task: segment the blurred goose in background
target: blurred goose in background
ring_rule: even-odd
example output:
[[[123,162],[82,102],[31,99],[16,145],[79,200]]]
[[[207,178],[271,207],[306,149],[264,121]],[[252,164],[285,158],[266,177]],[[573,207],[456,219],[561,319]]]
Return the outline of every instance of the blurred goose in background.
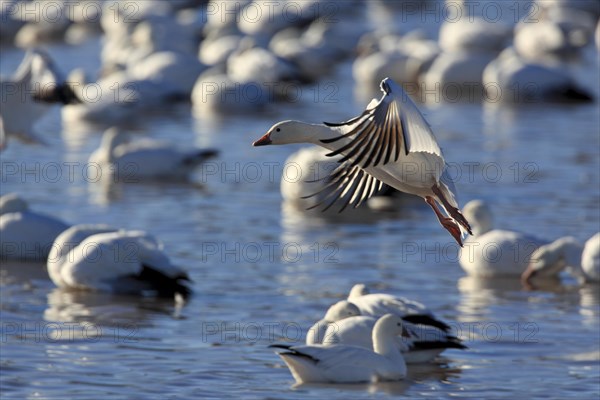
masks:
[[[355,284],[350,291],[347,300],[359,308],[361,315],[365,316],[378,317],[389,313],[400,316],[404,321],[409,323],[434,327],[445,332],[450,331],[450,326],[435,317],[432,312],[425,307],[422,303],[402,297],[392,295],[383,293],[371,293],[365,284]]]
[[[55,218],[31,211],[26,201],[15,193],[0,196],[0,258],[4,261],[8,260],[31,261],[40,261],[45,262],[55,239],[59,234],[69,228],[67,224]]]
[[[518,54],[529,61],[552,64],[579,59],[587,45],[593,41],[594,30],[596,25],[596,19],[588,12],[579,9],[551,7],[544,10],[534,23],[527,19],[521,21],[515,26],[514,47]]]
[[[428,362],[432,360],[448,348],[462,349],[466,348],[459,339],[438,328],[422,325],[413,325],[402,318],[408,337],[396,336],[396,343],[407,364]],[[378,318],[370,316],[352,316],[340,320],[330,325],[323,335],[323,344],[328,346],[337,344],[352,345],[373,349],[372,332]]]
[[[144,58],[128,69],[112,73],[103,77],[94,83],[84,82],[77,82],[85,101],[79,104],[63,108],[62,116],[65,121],[71,123],[84,121],[93,123],[103,126],[126,123],[130,124],[141,118],[148,117],[143,113],[152,110],[160,111],[174,104],[184,101],[189,101],[194,83],[206,67],[199,62],[194,56],[168,51],[154,53]]]
[[[320,382],[350,383],[395,380],[403,379],[406,375],[406,364],[403,357],[396,344],[396,335],[407,335],[404,324],[398,316],[389,314],[380,318],[375,324],[372,333],[373,350],[362,347],[341,344],[329,346],[317,345],[292,345],[276,344],[268,347],[284,350],[278,353],[290,370],[297,383]]]
[[[544,11],[555,9],[560,12],[571,9],[587,12],[595,18],[600,18],[600,3],[595,0],[535,0],[536,5]]]
[[[369,91],[368,87],[372,87],[386,77],[388,77],[401,84],[417,84],[421,74],[429,68],[435,59],[441,53],[437,42],[427,39],[426,35],[420,30],[416,30],[403,35],[384,32],[370,32],[362,36],[358,46],[359,54],[352,66],[353,76],[361,91]]]
[[[343,123],[312,124],[296,121],[283,121],[272,126],[267,133],[253,143],[254,146],[277,144],[308,143],[316,144],[331,150],[328,156],[343,155],[340,166],[331,174],[325,210],[339,200],[342,204],[340,211],[349,205],[358,206],[383,187],[384,183],[398,190],[422,197],[432,208],[442,226],[461,244],[463,231],[470,233],[469,224],[459,211],[453,183],[447,173],[444,158],[429,125],[404,90],[387,77],[380,83],[384,96],[379,100],[373,99],[362,114]],[[437,203],[441,205],[447,216],[442,214]]]
[[[547,102],[593,102],[593,96],[584,89],[580,88],[568,72],[561,68],[525,62],[512,47],[505,50],[484,69],[483,78],[488,103],[524,103]]]
[[[227,74],[233,81],[242,83],[255,82],[259,84],[273,84],[277,82],[299,81],[300,77],[299,70],[290,62],[276,55],[268,49],[256,46],[254,39],[249,37],[242,39],[238,48],[229,57],[227,61]]]
[[[308,329],[305,341],[307,345],[322,344],[325,336],[324,335],[330,324],[336,323],[346,318],[360,315],[360,310],[353,304],[345,300],[342,300],[329,307],[324,317]]]
[[[546,243],[545,241],[523,233],[513,231],[496,229],[493,228],[493,219],[491,211],[487,204],[480,200],[472,200],[463,207],[463,214],[473,223],[473,236],[467,239],[459,255],[459,262],[464,271],[471,275],[484,277],[507,276],[517,277],[521,275],[529,263],[532,254],[537,248]]]
[[[35,49],[27,52],[23,60],[14,75],[8,79],[0,79],[0,87],[2,94],[0,113],[0,128],[3,132],[5,144],[11,136],[27,143],[43,143],[45,142],[34,133],[34,124],[49,110],[51,103],[70,104],[80,103],[80,99],[75,94],[72,89],[65,81],[62,75],[49,55],[40,49]]]
[[[439,45],[442,50],[441,54],[432,62],[430,68],[421,76],[421,81],[427,91],[436,90],[444,95],[447,99],[472,101],[477,99],[483,91],[482,83],[484,70],[488,64],[509,42],[512,35],[511,28],[499,22],[492,22],[480,17],[463,18],[455,22],[446,21],[442,24],[439,34]]]
[[[523,273],[522,278],[525,284],[531,287],[533,278],[540,277],[555,276],[563,270],[568,267],[573,274],[583,282],[600,282],[600,233],[597,233],[588,240],[583,247],[574,237],[567,237],[561,238],[549,244],[539,247],[531,256],[531,261],[528,267]]]
[[[212,149],[181,149],[171,144],[164,142],[147,138],[134,140],[126,133],[116,128],[106,130],[102,138],[100,148],[93,152],[89,159],[89,163],[94,163],[102,168],[103,175],[119,181],[134,182],[142,180],[163,179],[172,179],[185,180],[189,178],[194,169],[207,160],[216,156],[218,152]]]
[[[58,287],[82,290],[92,290],[126,294],[149,295],[164,297],[172,297],[178,294],[184,298],[191,294],[191,289],[184,283],[189,280],[185,271],[173,265],[163,250],[163,245],[152,236],[142,231],[131,231],[119,230],[103,225],[77,225],[70,228],[57,237],[49,255],[47,265],[50,278]]]
[[[72,14],[69,9],[72,5],[68,0],[57,0],[50,3],[43,0],[33,0],[25,6],[14,8],[19,19],[27,22],[17,33],[14,42],[17,47],[26,48],[37,46],[49,42],[62,40],[67,30],[72,23],[68,16]]]

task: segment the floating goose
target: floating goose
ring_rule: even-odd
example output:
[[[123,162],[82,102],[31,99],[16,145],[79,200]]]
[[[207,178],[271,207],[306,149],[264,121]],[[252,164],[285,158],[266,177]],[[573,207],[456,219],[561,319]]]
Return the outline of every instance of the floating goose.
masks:
[[[129,136],[116,128],[107,129],[102,138],[101,145],[90,157],[89,162],[94,163],[101,167],[104,174],[121,181],[135,182],[140,180],[163,179],[177,179],[186,180],[196,167],[217,154],[217,150],[207,149],[184,150],[164,142],[148,139],[139,139],[131,142]]]
[[[58,287],[132,294],[149,294],[168,297],[178,294],[185,298],[192,292],[185,284],[189,279],[185,271],[172,265],[159,242],[152,236],[142,231],[132,231],[118,230],[105,225],[77,225],[70,228],[57,237],[49,254],[47,264],[49,276]]]
[[[575,238],[567,237],[561,238],[549,244],[539,247],[531,256],[531,262],[525,271],[522,276],[524,283],[531,286],[531,281],[534,277],[545,276],[554,276],[567,267],[571,267],[573,274],[585,282],[600,282],[600,232],[588,240],[583,248]]]
[[[447,173],[444,158],[431,129],[416,106],[400,86],[387,77],[380,84],[385,95],[379,100],[373,99],[362,114],[343,123],[310,124],[297,121],[283,121],[272,126],[266,134],[252,144],[256,146],[274,144],[313,143],[331,150],[329,156],[342,154],[341,164],[331,175],[326,192],[331,200],[326,209],[339,200],[343,203],[340,211],[350,204],[356,207],[369,198],[386,184],[404,192],[420,196],[431,206],[443,227],[461,244],[463,231],[470,233],[470,226],[459,210],[453,182]],[[442,215],[437,202],[448,216]]]
[[[33,128],[36,122],[48,111],[50,103],[72,104],[80,102],[69,85],[67,85],[49,55],[37,48],[28,52],[15,73],[9,80],[0,80],[0,89],[2,96],[0,111],[0,130],[4,136],[4,147],[9,137],[13,137],[27,143],[41,143],[45,142],[36,135]]]
[[[486,203],[480,200],[474,200],[467,203],[463,209],[463,213],[473,224],[473,236],[465,241],[465,246],[460,250],[459,259],[461,267],[470,275],[485,277],[502,276],[510,276],[519,277],[527,267],[532,253],[546,241],[518,232],[505,230],[493,229],[492,213]]]
[[[466,347],[455,337],[438,328],[422,325],[414,325],[407,322],[403,319],[405,328],[409,334],[409,338],[396,337],[397,346],[402,353],[406,363],[418,363],[429,362],[448,348],[465,349]],[[358,346],[373,349],[372,340],[372,331],[377,319],[370,316],[350,316],[329,325],[323,336],[323,345],[341,344]]]
[[[388,313],[400,316],[406,322],[435,327],[445,332],[451,329],[446,323],[435,318],[431,312],[423,304],[403,297],[399,297],[383,293],[370,293],[365,284],[357,284],[352,287],[347,300],[358,307],[361,315],[379,317]]]
[[[0,258],[4,261],[8,260],[35,261],[45,262],[55,238],[70,226],[58,219],[31,211],[26,201],[16,194],[12,193],[0,197]]]
[[[357,306],[347,301],[343,300],[331,306],[327,311],[323,319],[316,322],[308,331],[306,337],[306,345],[320,344],[323,343],[324,335],[330,324],[335,323],[349,317],[360,315],[360,311]]]
[[[593,96],[585,89],[580,87],[564,68],[553,67],[526,61],[515,52],[514,48],[508,47],[498,57],[488,64],[483,73],[483,82],[486,89],[486,94],[488,102],[501,104],[506,103],[564,102],[590,102],[594,100]]]
[[[316,345],[302,345],[298,346],[278,344],[269,346],[274,348],[283,349],[279,354],[290,370],[297,383],[320,382],[350,383],[359,382],[387,381],[402,380],[406,375],[406,364],[402,355],[395,343],[395,336],[400,335],[407,335],[403,322],[398,316],[389,314],[380,318],[373,327],[372,338],[374,351],[363,347],[346,345],[334,345],[330,346]]]

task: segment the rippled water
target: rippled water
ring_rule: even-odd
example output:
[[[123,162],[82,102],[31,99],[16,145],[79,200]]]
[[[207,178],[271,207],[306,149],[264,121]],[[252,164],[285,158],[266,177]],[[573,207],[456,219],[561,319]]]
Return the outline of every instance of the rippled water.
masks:
[[[566,275],[563,284],[536,291],[524,291],[517,281],[481,280],[465,277],[456,260],[456,247],[427,208],[408,204],[402,211],[372,218],[345,216],[342,222],[326,221],[282,208],[278,185],[284,159],[298,147],[251,148],[250,143],[280,119],[342,120],[360,111],[365,103],[355,100],[348,64],[316,86],[306,88],[298,103],[273,107],[266,115],[215,119],[194,118],[185,104],[166,116],[148,116],[139,129],[154,137],[219,148],[222,152],[209,171],[198,172],[193,184],[135,184],[107,187],[84,175],[85,161],[99,143],[100,131],[81,132],[80,127],[61,126],[58,109],[41,124],[48,147],[29,147],[13,142],[2,156],[2,193],[21,192],[36,209],[74,223],[92,222],[148,230],[161,239],[175,262],[189,269],[196,295],[180,310],[168,301],[60,291],[49,280],[42,265],[10,264],[1,268],[1,385],[3,398],[128,398],[171,397],[222,398],[226,397],[303,399],[383,397],[388,394],[430,398],[576,397],[593,398],[600,394],[600,313],[598,285],[580,287]],[[457,177],[461,199],[483,198],[492,203],[499,225],[551,239],[568,234],[584,240],[600,229],[599,111],[597,106],[524,106],[511,109],[462,104],[436,104],[424,108],[448,159],[462,175]],[[404,382],[363,385],[306,385],[295,388],[289,371],[267,345],[275,341],[302,339],[303,331],[322,315],[328,305],[344,297],[355,282],[366,282],[377,290],[400,294],[423,302],[452,325],[470,348],[466,351],[448,350],[437,364],[409,367],[409,376]],[[65,70],[82,65],[92,71],[98,63],[98,43],[90,42],[80,49],[57,46],[49,49]],[[3,48],[0,69],[5,74],[19,64],[21,52]],[[322,93],[328,81],[340,88],[330,103],[313,93]],[[70,176],[66,162],[75,167]]]

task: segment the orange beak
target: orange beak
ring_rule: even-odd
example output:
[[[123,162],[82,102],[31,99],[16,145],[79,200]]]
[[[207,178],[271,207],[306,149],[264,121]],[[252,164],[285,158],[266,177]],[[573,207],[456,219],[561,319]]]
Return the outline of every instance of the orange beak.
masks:
[[[270,133],[267,133],[264,135],[259,139],[254,142],[253,141],[253,146],[261,146],[268,145],[272,143],[270,137]]]

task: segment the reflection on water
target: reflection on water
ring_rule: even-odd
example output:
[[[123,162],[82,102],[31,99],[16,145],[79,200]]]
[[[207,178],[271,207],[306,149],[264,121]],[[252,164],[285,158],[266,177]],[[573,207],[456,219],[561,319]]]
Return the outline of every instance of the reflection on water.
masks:
[[[124,296],[107,293],[86,291],[76,291],[57,288],[48,294],[48,305],[43,316],[46,321],[72,322],[96,324],[104,326],[134,325],[139,327],[149,323],[148,320],[157,314],[172,315],[174,311],[173,301],[164,299],[146,298],[140,298],[132,296]]]

